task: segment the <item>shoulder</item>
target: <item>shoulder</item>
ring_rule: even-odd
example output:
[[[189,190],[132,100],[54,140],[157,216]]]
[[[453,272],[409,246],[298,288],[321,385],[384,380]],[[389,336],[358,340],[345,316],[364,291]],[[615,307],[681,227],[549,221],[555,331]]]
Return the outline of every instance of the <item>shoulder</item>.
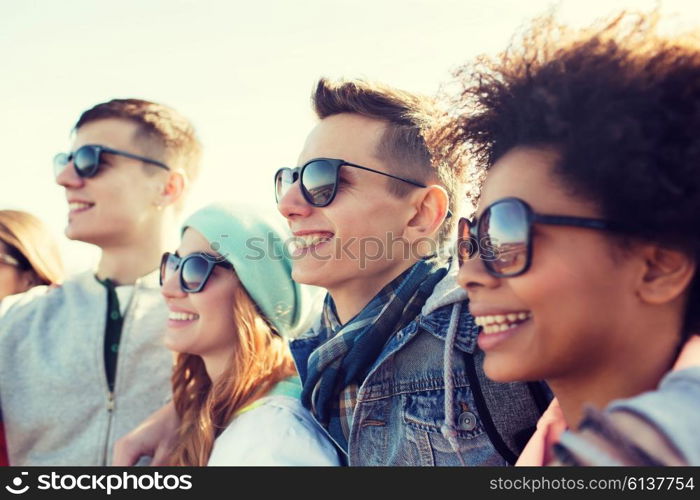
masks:
[[[26,292],[5,297],[4,299],[0,300],[0,319],[5,319],[10,317],[22,308],[27,306],[36,307],[36,305],[41,303],[38,299],[45,296],[49,290],[49,287],[45,286],[38,286]]]
[[[700,436],[697,432],[697,423],[700,416],[700,366],[692,366],[679,370],[674,370],[666,375],[657,389],[628,399],[613,401],[606,410],[613,412],[628,412],[644,420],[654,427],[665,439],[677,448],[689,464],[696,465],[700,464]]]
[[[92,277],[92,273],[83,273],[70,279],[58,286],[37,286],[23,293],[7,297],[0,301],[0,320],[6,321],[20,320],[44,310],[50,311],[60,309],[66,302],[70,296],[89,293],[95,289],[99,290],[99,285],[96,281],[92,287],[89,281]]]
[[[640,414],[659,421],[674,421],[678,423],[686,419],[696,419],[700,413],[700,366],[693,366],[670,372],[665,376],[657,389],[630,398],[613,401],[609,406],[608,410],[625,410]]]
[[[208,465],[265,465],[288,466],[339,465],[337,453],[333,445],[326,437],[323,431],[297,399],[284,396],[274,396],[262,399],[262,404],[238,416],[217,439]]]

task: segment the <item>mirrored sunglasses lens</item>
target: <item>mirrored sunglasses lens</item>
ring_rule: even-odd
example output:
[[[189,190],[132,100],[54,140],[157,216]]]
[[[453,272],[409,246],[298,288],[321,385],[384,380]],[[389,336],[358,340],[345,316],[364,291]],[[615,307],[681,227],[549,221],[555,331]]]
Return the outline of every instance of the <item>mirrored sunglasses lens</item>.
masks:
[[[287,192],[290,188],[293,183],[293,173],[291,169],[286,168],[279,171],[276,176],[275,181],[275,189],[276,201],[279,201]]]
[[[175,270],[180,259],[175,255],[168,252],[163,255],[161,260],[160,271],[160,285],[162,286],[164,282],[170,278],[175,271]]]
[[[468,219],[464,218],[460,218],[458,225],[458,246],[457,251],[458,261],[460,266],[475,255],[478,250],[478,247],[474,238],[470,232],[470,223]]]
[[[87,147],[80,147],[74,154],[73,160],[76,171],[81,177],[89,177],[94,175],[97,173],[97,169],[99,162],[99,156],[97,148]]]
[[[65,153],[59,153],[54,156],[53,161],[53,169],[55,177],[58,177],[65,167],[69,162],[69,155]]]
[[[478,242],[482,247],[482,256],[486,262],[487,267],[494,271],[503,275],[511,275],[519,273],[525,268],[527,261],[528,237],[528,219],[525,207],[519,203],[508,201],[492,206],[482,217],[479,222],[480,228],[479,234],[483,235],[483,241]]]
[[[181,270],[182,276],[182,281],[186,287],[186,291],[192,291],[198,289],[204,281],[209,264],[205,258],[197,255],[189,258],[183,265]]]
[[[322,206],[328,203],[332,196],[335,189],[336,171],[335,167],[331,163],[321,160],[308,163],[303,172],[303,177],[302,181],[303,187],[310,197],[312,205]]]

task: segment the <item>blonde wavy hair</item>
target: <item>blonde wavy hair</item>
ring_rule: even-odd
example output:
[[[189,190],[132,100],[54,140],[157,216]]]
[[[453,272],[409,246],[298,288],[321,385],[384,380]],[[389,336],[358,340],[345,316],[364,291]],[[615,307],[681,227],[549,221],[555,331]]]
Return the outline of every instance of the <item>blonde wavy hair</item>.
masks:
[[[208,375],[202,358],[198,355],[183,353],[178,354],[172,377],[173,399],[176,410],[181,422],[178,432],[178,443],[171,456],[170,463],[177,466],[206,466],[216,438],[230,423],[242,408],[263,396],[279,381],[297,373],[286,340],[279,336],[250,297],[241,283],[236,289],[233,304],[237,342],[225,371],[214,384]]]

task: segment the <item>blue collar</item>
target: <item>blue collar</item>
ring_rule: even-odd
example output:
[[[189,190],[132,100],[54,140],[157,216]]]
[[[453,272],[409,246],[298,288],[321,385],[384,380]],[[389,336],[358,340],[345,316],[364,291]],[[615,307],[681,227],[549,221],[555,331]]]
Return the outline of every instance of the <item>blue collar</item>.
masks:
[[[477,347],[478,328],[468,308],[468,301],[464,301],[460,314],[458,327],[455,340],[455,347],[467,353],[473,354]],[[427,316],[420,316],[418,319],[419,326],[437,338],[445,341],[449,327],[452,311],[454,304],[449,304],[436,310]]]

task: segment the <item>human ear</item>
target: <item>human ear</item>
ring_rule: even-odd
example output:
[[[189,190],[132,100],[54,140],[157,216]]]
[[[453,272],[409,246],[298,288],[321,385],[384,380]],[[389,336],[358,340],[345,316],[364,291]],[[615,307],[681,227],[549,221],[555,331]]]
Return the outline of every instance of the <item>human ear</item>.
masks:
[[[177,203],[177,201],[181,199],[187,189],[188,181],[186,173],[180,169],[169,171],[167,181],[159,187],[158,201],[153,204],[160,208]]]
[[[405,236],[411,244],[419,244],[424,241],[434,241],[435,236],[439,231],[447,216],[449,208],[449,196],[444,187],[436,185],[432,185],[420,190],[415,196],[413,203],[415,210],[413,217],[409,220],[405,229]]]
[[[644,268],[638,287],[638,293],[641,299],[650,304],[658,305],[670,302],[682,295],[688,288],[696,272],[697,264],[688,254],[679,250],[662,247],[658,245],[648,245],[642,249],[644,260]]]

